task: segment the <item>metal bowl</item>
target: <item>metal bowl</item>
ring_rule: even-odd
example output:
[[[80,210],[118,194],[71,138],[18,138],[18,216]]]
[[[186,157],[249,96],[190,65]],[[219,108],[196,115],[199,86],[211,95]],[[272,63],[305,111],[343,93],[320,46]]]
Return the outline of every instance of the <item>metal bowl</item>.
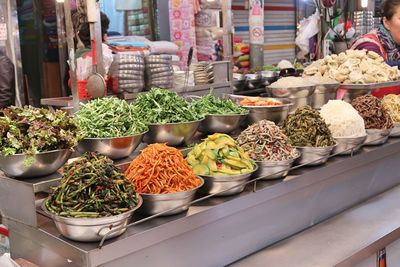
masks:
[[[119,231],[114,232],[105,239],[116,237],[122,234],[127,230],[123,227],[127,225],[132,214],[142,205],[143,201],[141,196],[137,196],[139,201],[136,207],[129,211],[118,215],[100,218],[72,218],[60,216],[49,212],[45,206],[45,201],[42,205],[42,209],[48,216],[52,218],[59,232],[65,237],[72,240],[82,242],[92,242],[99,241],[110,231],[116,228],[121,228]]]
[[[333,154],[345,155],[349,155],[353,153],[358,151],[362,146],[367,137],[367,135],[363,135],[365,136],[353,137],[335,137],[335,141],[337,142],[337,146],[333,149]]]
[[[394,123],[394,127],[391,132],[389,136],[392,137],[400,137],[400,123]]]
[[[241,123],[242,123],[247,116],[247,114],[243,115],[234,114],[230,115],[207,115],[205,119],[200,123],[199,128],[198,130],[203,133],[207,134],[218,133],[230,133],[239,128]]]
[[[254,177],[258,178],[259,177],[265,177],[259,180],[265,180],[280,179],[286,177],[295,160],[300,157],[300,153],[298,151],[298,155],[296,158],[288,160],[282,161],[256,161],[258,168],[257,172],[255,172]]]
[[[292,87],[278,88],[269,86],[268,85],[267,90],[272,96],[280,98],[287,98],[291,99],[300,98],[306,98],[310,96],[315,92],[316,87],[314,84],[313,86],[297,87]]]
[[[295,147],[300,151],[301,155],[297,161],[297,164],[302,165],[307,164],[305,165],[314,166],[320,165],[326,163],[332,151],[335,148],[336,144],[335,146],[317,147]]]
[[[340,86],[340,83],[335,83],[333,84],[325,84],[317,85],[313,95],[311,97],[311,104],[313,108],[318,109],[325,105],[329,100],[333,100],[337,98],[336,97],[337,91]]]
[[[367,137],[365,141],[364,140],[364,145],[381,145],[387,142],[388,139],[392,129],[366,129],[367,135]]]
[[[137,147],[141,142],[146,132],[135,135],[126,137],[106,138],[85,138],[79,143],[77,148],[80,153],[88,152],[89,151],[94,152],[98,152],[112,159],[119,159],[127,157],[132,154],[132,153]]]
[[[188,210],[190,206],[190,202],[193,200],[198,189],[202,187],[204,183],[204,179],[198,177],[201,181],[199,186],[190,190],[181,192],[164,194],[146,194],[142,193],[140,194],[144,200],[141,208],[139,211],[148,215],[152,215],[164,212],[166,212],[161,215],[166,216],[177,214]],[[175,209],[168,212],[165,211],[175,208],[173,207],[179,207]]]
[[[71,149],[64,149],[60,150],[56,150],[47,152],[36,153],[33,157],[33,164],[27,168],[24,163],[26,156],[23,154],[18,154],[7,156],[0,156],[0,168],[6,175],[10,177],[21,178],[28,178],[44,176],[51,174],[55,172],[62,166],[65,164],[71,155],[72,151]]]
[[[197,121],[178,123],[156,124],[149,124],[149,130],[144,139],[145,143],[165,143],[171,146],[177,146],[182,144],[192,138],[198,128],[200,124],[203,119]]]
[[[228,196],[241,193],[246,187],[246,183],[253,174],[258,170],[258,166],[256,164],[253,171],[245,174],[235,175],[218,176],[198,175],[204,179],[204,184],[199,190],[200,193],[205,194],[216,194],[216,196]]]

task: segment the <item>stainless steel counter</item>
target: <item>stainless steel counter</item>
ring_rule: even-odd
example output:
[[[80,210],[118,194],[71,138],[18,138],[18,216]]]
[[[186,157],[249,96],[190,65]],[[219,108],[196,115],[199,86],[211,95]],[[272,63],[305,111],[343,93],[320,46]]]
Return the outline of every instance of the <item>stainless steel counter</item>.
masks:
[[[97,243],[78,243],[67,240],[60,236],[51,220],[38,214],[37,221],[38,228],[21,223],[14,219],[8,219],[13,257],[23,257],[44,267],[71,266],[132,266],[133,262],[137,266],[224,266],[301,231],[337,214],[342,211],[395,186],[400,185],[400,139],[391,139],[389,143],[379,147],[364,147],[361,152],[351,157],[333,157],[326,165],[319,167],[300,168],[294,171],[284,180],[268,182],[257,182],[257,186],[250,184],[243,193],[237,196],[212,198],[192,206],[186,214],[154,219],[145,223],[129,228],[123,236],[109,241],[99,250]],[[8,196],[10,202],[13,196]],[[135,216],[134,220],[141,219]]]

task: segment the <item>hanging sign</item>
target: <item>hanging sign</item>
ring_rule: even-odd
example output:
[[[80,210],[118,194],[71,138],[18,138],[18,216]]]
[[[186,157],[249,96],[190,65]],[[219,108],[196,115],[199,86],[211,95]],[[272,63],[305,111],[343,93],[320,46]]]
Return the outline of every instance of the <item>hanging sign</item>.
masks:
[[[250,43],[253,44],[258,44],[263,45],[264,43],[264,1],[262,0],[250,0],[249,13],[249,27]]]

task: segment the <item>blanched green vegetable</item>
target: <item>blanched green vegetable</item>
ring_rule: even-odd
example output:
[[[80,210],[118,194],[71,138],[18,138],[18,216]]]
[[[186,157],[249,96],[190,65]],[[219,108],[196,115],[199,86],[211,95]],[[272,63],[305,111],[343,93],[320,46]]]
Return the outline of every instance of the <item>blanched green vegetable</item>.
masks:
[[[64,112],[60,110],[54,112],[41,108],[35,108],[28,105],[23,108],[12,107],[2,110],[3,115],[0,119],[0,154],[4,156],[19,154],[23,154],[32,156],[40,152],[44,152],[61,149],[68,149],[76,146],[81,137],[81,133],[75,121]],[[29,158],[25,164],[29,165]]]
[[[148,92],[144,94],[140,94],[137,98],[135,102],[135,106],[139,112],[139,116],[147,123],[159,124],[172,123],[187,122],[199,120],[204,117],[198,114],[191,108],[189,104],[185,99],[174,92],[164,89],[157,88],[153,88]]]
[[[224,99],[216,97],[212,94],[212,90],[208,95],[204,96],[197,100],[194,100],[191,104],[192,108],[199,114],[203,116],[210,115],[218,115],[243,114],[248,114],[248,110],[236,104],[229,99]]]
[[[145,132],[147,130],[147,126],[142,121],[133,105],[127,103],[127,101],[112,97],[110,98],[101,98],[92,100],[81,108],[75,117],[78,124],[87,138],[108,138],[129,136]]]

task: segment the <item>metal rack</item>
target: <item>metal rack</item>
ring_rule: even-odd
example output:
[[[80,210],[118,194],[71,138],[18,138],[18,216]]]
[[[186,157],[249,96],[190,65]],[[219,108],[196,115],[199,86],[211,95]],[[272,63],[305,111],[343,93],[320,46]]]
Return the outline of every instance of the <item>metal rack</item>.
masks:
[[[334,157],[323,167],[304,167],[296,169],[285,180],[252,182],[240,196],[209,198],[190,206],[189,212],[173,216],[154,218],[128,228],[126,233],[119,237],[105,242],[100,250],[97,243],[83,243],[73,242],[61,237],[51,220],[32,210],[33,202],[39,203],[40,191],[47,191],[49,185],[40,179],[20,181],[4,177],[0,178],[0,208],[10,228],[11,248],[13,256],[25,258],[43,266],[131,266],[133,261],[138,266],[159,266],[160,264],[172,266],[218,266],[225,265],[311,226],[400,183],[400,167],[397,163],[400,159],[400,140],[391,139],[389,143],[379,147],[364,147],[361,152],[350,157]],[[137,214],[132,220],[136,222],[144,218]],[[30,215],[36,218],[21,216],[29,211]],[[56,182],[57,177],[51,176],[49,181]],[[184,257],[177,256],[176,251],[181,252]]]

